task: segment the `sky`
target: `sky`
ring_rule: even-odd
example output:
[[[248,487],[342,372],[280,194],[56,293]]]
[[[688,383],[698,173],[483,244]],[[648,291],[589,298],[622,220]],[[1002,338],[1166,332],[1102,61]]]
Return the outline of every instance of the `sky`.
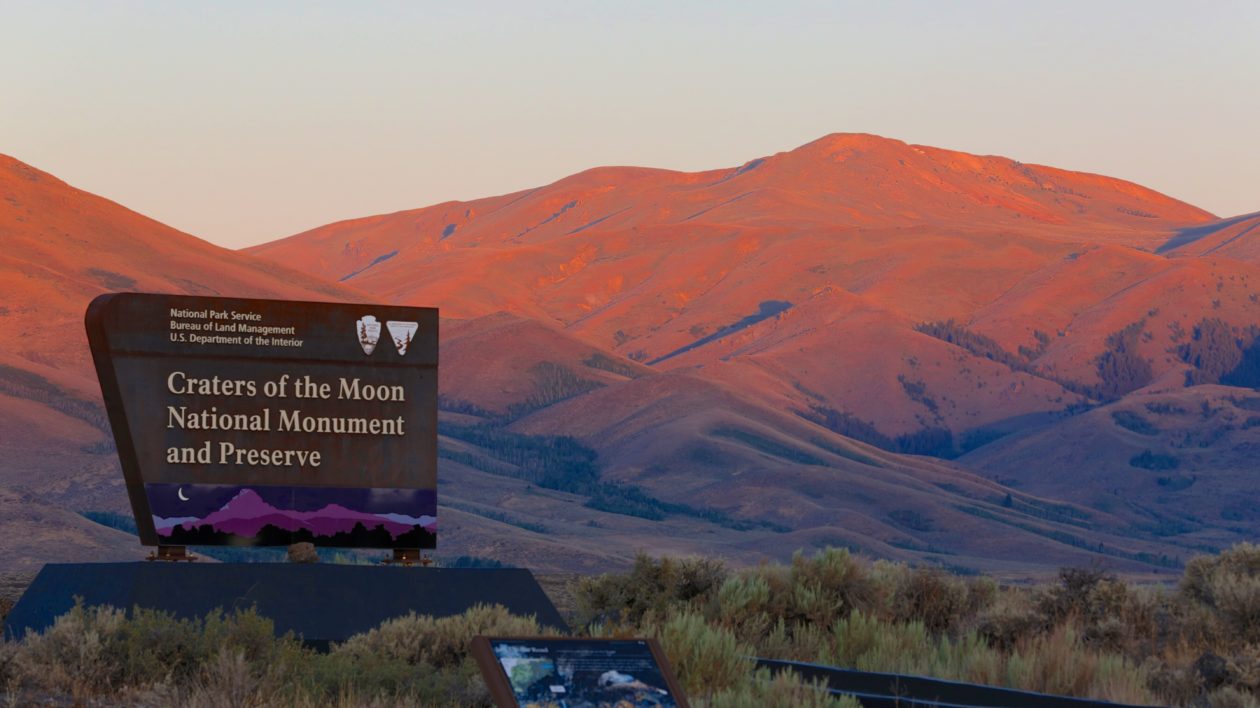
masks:
[[[549,183],[595,165],[636,165],[688,170],[733,166],[837,132],[869,132],[901,140],[1126,178],[1224,216],[1260,211],[1260,3],[1252,2],[800,2],[404,2],[135,2],[89,3],[0,1],[0,151],[200,238],[236,249],[344,219],[494,195]]]

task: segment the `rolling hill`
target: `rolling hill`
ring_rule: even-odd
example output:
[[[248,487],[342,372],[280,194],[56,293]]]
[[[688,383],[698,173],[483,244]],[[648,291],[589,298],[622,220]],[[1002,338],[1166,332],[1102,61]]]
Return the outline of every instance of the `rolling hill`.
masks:
[[[826,409],[869,425],[888,438],[939,428],[955,436],[1125,393],[1164,376],[1183,376],[1187,364],[1163,352],[1207,315],[1240,325],[1260,320],[1260,304],[1250,297],[1260,279],[1257,264],[1223,258],[1170,259],[1154,253],[1176,235],[1214,222],[1206,212],[1122,180],[916,146],[868,135],[832,135],[796,149],[726,169],[691,174],[638,168],[599,168],[526,192],[342,222],[250,249],[250,253],[349,284],[389,301],[440,306],[448,317],[477,317],[502,310],[559,326],[587,343],[661,369],[706,367],[714,376],[748,386],[775,408]],[[1151,361],[1137,377],[1101,366],[1099,357],[1118,346]],[[952,322],[952,328],[985,338],[969,347],[942,347],[922,326]],[[1142,323],[1138,342],[1126,347],[1124,329]]]
[[[88,301],[100,293],[127,290],[195,294],[230,293],[234,295],[325,300],[361,300],[365,296],[276,265],[213,246],[97,196],[78,190],[50,175],[5,155],[0,160],[0,343],[0,515],[6,521],[6,563],[24,567],[47,560],[123,559],[144,555],[134,539],[84,520],[74,510],[130,510],[85,336],[83,319]]]
[[[970,473],[1021,484],[1021,491],[1070,500],[1099,514],[1088,527],[1186,548],[1218,547],[1260,529],[1215,518],[1193,533],[1163,533],[1176,525],[1118,510],[1090,490],[1091,467],[1082,459],[1060,467],[1053,452],[1030,442],[1022,476],[981,460],[994,442],[1086,424],[1080,413],[1140,394],[1224,381],[1247,386],[1259,313],[1260,264],[1245,256],[1260,238],[1248,230],[1255,216],[1227,220],[1123,180],[908,144],[868,135],[831,135],[791,151],[697,174],[622,167],[595,168],[533,190],[340,222],[247,250],[394,302],[439,306],[447,316],[535,332],[544,324],[570,337],[552,353],[515,336],[487,338],[465,354],[493,372],[474,384],[462,374],[443,378],[446,406],[533,435],[573,435],[597,449],[609,477],[673,503],[696,498],[744,519],[791,510],[776,522],[809,527],[845,504],[786,471],[817,472],[793,457],[851,467],[818,451],[864,441],[862,456],[896,452],[962,458],[962,466],[896,456],[914,478]],[[1203,489],[1246,493],[1226,454]],[[885,508],[870,524],[855,517],[840,525],[889,545]],[[743,481],[743,470],[780,471],[780,485]],[[621,361],[619,374],[582,364],[595,355]],[[1195,502],[1184,513],[1216,518]],[[1046,487],[1027,478],[1060,480]]]
[[[1063,565],[1101,565],[1132,574],[1163,573],[1189,554],[1255,535],[1260,521],[1219,506],[1220,497],[1253,494],[1239,470],[1251,443],[1244,413],[1260,306],[1255,295],[1260,273],[1246,219],[1223,219],[1126,181],[859,135],[835,135],[736,167],[693,173],[637,168],[596,168],[526,192],[341,222],[238,253],[220,249],[63,183],[11,158],[0,158],[0,342],[0,483],[62,508],[124,510],[126,503],[82,332],[82,311],[93,295],[120,290],[392,302],[441,307],[440,544],[443,555],[476,555],[547,570],[599,570],[628,562],[638,552],[716,555],[741,565],[807,548],[841,544],[880,556],[1015,577],[1046,574]],[[1108,417],[1158,399],[1189,397],[1157,421],[1158,441],[1138,464],[1158,465],[1173,440],[1193,439],[1197,456],[1180,462],[1195,481],[1158,482],[1175,474],[1120,468],[1144,453]],[[1192,412],[1206,394],[1233,428],[1221,435],[1202,428]],[[1116,503],[1110,475],[1129,480],[1132,503]]]

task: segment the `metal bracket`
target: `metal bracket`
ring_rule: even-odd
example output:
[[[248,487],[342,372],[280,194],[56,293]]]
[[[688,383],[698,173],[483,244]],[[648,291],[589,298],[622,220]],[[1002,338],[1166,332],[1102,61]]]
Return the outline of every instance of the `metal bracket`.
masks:
[[[157,560],[162,561],[172,561],[176,562],[181,561],[196,562],[200,557],[188,552],[186,546],[171,546],[159,545],[156,551],[148,555],[146,560],[151,561]]]
[[[427,567],[433,563],[433,559],[423,554],[420,549],[413,549],[411,548],[401,549],[395,548],[392,557],[384,559],[381,562],[388,565],[400,565],[408,567],[418,564],[423,567]]]

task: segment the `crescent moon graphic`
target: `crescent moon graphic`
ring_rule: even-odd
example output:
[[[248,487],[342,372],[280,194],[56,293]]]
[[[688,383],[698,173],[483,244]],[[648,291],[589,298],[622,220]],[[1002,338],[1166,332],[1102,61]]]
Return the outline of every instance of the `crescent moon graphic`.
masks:
[[[179,487],[177,493],[178,498],[182,501],[189,501],[189,499],[184,493],[182,487]]]

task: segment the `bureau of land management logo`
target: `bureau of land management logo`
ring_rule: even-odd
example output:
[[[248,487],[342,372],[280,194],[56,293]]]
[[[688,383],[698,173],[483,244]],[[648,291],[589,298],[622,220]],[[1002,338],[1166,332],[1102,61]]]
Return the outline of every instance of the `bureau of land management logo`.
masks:
[[[391,337],[393,340],[399,355],[405,355],[413,339],[415,333],[418,329],[418,323],[414,322],[398,321],[387,321],[386,325]]]
[[[380,341],[382,325],[374,316],[366,315],[356,321],[356,331],[359,343],[366,355],[371,355]],[[420,325],[414,321],[386,321],[385,326],[399,354],[405,356]]]

